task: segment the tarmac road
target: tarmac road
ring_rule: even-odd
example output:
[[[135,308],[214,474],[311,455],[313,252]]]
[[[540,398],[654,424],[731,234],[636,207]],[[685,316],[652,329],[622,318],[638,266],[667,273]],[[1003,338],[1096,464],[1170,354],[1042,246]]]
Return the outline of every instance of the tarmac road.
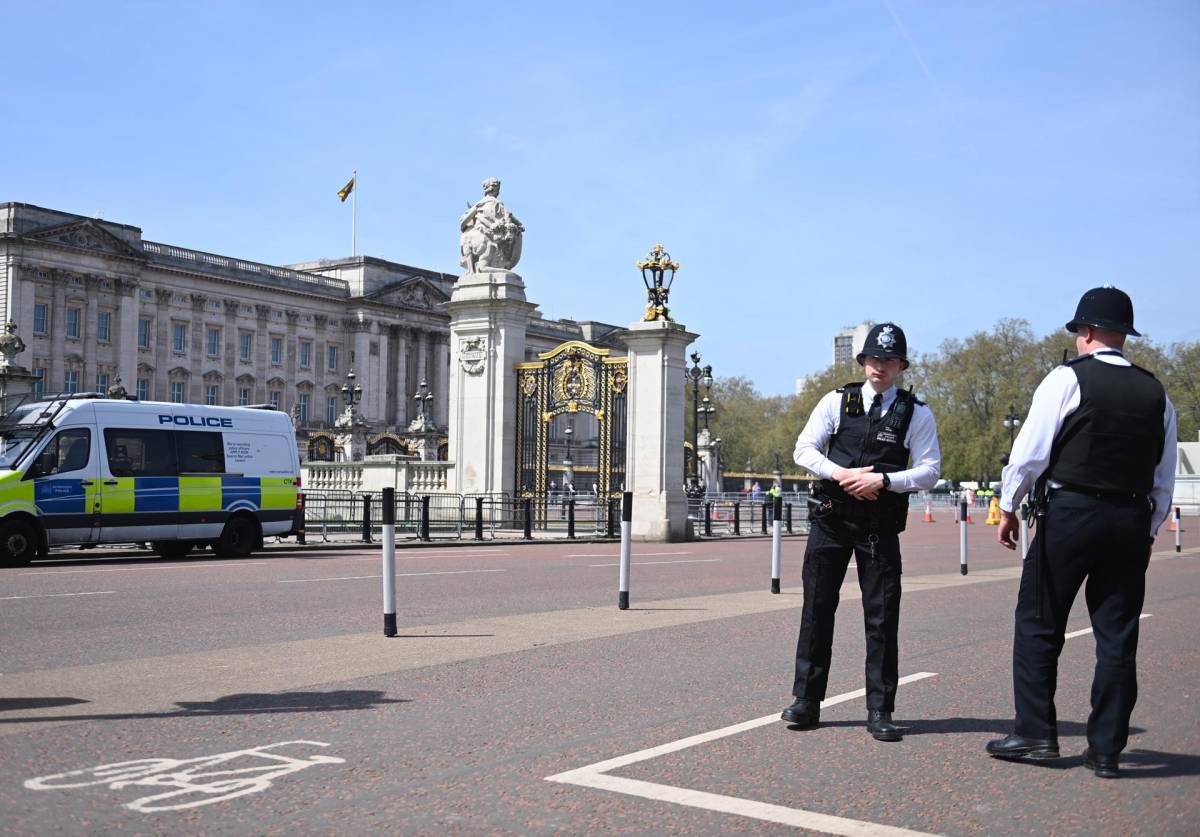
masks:
[[[402,833],[780,833],[798,828],[836,833],[888,833],[887,827],[945,834],[1090,833],[1193,834],[1200,811],[1200,727],[1195,716],[1200,550],[1160,552],[1151,566],[1139,664],[1141,695],[1121,780],[1104,782],[1080,767],[1093,646],[1089,633],[1068,640],[1060,672],[1059,711],[1064,758],[1038,766],[1000,762],[982,754],[987,739],[1008,731],[1011,711],[1009,658],[1018,560],[994,543],[995,528],[973,525],[969,576],[958,575],[958,529],[948,522],[912,525],[906,535],[900,674],[931,674],[901,686],[896,719],[911,728],[901,744],[876,743],[863,730],[864,701],[856,695],[826,708],[820,729],[799,733],[772,719],[789,700],[803,538],[784,541],[784,595],[769,594],[770,540],[635,545],[630,611],[616,610],[617,547],[612,544],[492,544],[398,551],[401,638],[382,637],[379,548],[262,553],[244,561],[131,559],[95,560],[87,552],[0,574],[0,833],[101,832],[354,833],[386,828]],[[862,687],[861,612],[851,569],[838,625],[830,697],[852,693]],[[694,736],[703,739],[607,768],[583,768]],[[1071,628],[1087,629],[1086,612],[1078,607]],[[81,773],[92,767],[132,761],[136,764]]]

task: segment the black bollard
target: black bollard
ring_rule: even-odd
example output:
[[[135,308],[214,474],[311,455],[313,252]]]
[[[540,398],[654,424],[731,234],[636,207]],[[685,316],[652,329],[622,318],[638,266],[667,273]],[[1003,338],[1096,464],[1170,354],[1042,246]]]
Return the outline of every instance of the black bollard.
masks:
[[[297,519],[296,523],[297,539],[297,544],[306,544],[305,527],[305,496],[303,492],[297,492]]]
[[[785,507],[786,517],[786,529],[788,534],[793,534],[792,504],[788,503]]]
[[[768,517],[769,501],[764,501],[762,505],[761,534],[767,534],[768,530]]]
[[[423,495],[421,498],[420,526],[419,539],[425,541],[430,541],[430,501],[431,499],[429,495]]]
[[[476,509],[475,530],[474,539],[478,541],[483,541],[483,512],[484,500],[481,496],[476,498]]]
[[[365,543],[372,543],[371,528],[371,494],[365,494],[362,496],[363,502],[361,541]]]
[[[704,532],[705,536],[712,536],[712,502],[705,502],[705,519]]]
[[[740,502],[735,502],[733,505],[733,513],[734,535],[740,535]]]
[[[568,539],[575,539],[576,535],[575,530],[575,501],[573,498],[568,501],[568,526],[567,535]]]
[[[531,507],[532,503],[530,498],[525,498],[523,502],[524,528],[524,539],[528,540],[532,540],[532,518]]]

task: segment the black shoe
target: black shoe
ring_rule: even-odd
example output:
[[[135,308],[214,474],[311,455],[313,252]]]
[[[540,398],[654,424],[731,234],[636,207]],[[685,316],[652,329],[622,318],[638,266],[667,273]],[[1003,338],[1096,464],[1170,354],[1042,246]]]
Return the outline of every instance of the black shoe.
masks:
[[[894,742],[902,740],[901,730],[893,724],[891,718],[891,713],[877,710],[868,711],[867,729],[876,740],[888,742]]]
[[[1083,766],[1093,770],[1095,775],[1102,778],[1118,778],[1119,755],[1115,754],[1109,755],[1103,755],[1096,753],[1089,746],[1082,754]]]
[[[819,724],[820,714],[820,702],[803,698],[797,698],[792,704],[782,711],[781,718],[789,723],[802,729],[813,729]]]
[[[988,742],[986,749],[988,754],[997,758],[1010,759],[1017,759],[1027,757],[1034,760],[1054,759],[1059,757],[1059,748],[1057,739],[1035,739],[1022,737],[1014,733],[1009,735],[1002,739],[996,739]]]

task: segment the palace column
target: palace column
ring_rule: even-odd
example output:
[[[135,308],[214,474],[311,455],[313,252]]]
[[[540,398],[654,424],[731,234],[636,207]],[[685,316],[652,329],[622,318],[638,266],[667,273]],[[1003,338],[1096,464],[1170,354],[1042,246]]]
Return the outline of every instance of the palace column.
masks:
[[[238,385],[236,379],[238,375],[236,368],[238,345],[238,335],[237,318],[241,303],[238,299],[225,298],[223,302],[224,315],[222,364],[223,372],[223,392],[222,403],[229,405],[238,405]]]
[[[196,404],[205,404],[203,388],[205,384],[204,375],[204,366],[207,362],[206,348],[207,328],[205,317],[208,301],[208,297],[194,293],[191,296],[192,317],[189,326],[191,350],[188,364],[189,374],[186,384],[185,402]]]
[[[449,334],[438,332],[435,352],[438,386],[434,400],[435,409],[434,413],[436,424],[440,427],[445,427],[448,422],[448,407],[449,403],[448,394],[450,362],[450,351]]]
[[[677,541],[687,538],[687,509],[684,489],[684,429],[686,358],[687,347],[699,336],[669,319],[635,323],[620,335],[628,349],[629,391],[626,484],[633,497],[631,534],[637,539],[651,541]]]
[[[155,288],[156,303],[154,355],[155,372],[150,381],[150,399],[164,401],[169,398],[167,382],[170,365],[171,320],[169,307],[173,294],[172,290],[164,288]]]
[[[116,330],[116,375],[122,377],[122,384],[130,395],[136,395],[138,353],[137,340],[139,312],[138,282],[126,279],[116,279],[115,286],[118,296],[118,306]]]
[[[394,348],[396,360],[393,379],[393,395],[390,422],[400,428],[406,427],[408,412],[408,387],[407,383],[408,369],[408,329],[402,326],[393,326],[393,334]]]
[[[443,305],[450,315],[450,351],[448,398],[449,459],[455,464],[451,472],[455,493],[512,492],[515,484],[515,423],[516,379],[514,365],[524,360],[526,329],[537,306],[526,301],[524,285],[519,275],[501,270],[466,274],[457,280],[450,300]]]

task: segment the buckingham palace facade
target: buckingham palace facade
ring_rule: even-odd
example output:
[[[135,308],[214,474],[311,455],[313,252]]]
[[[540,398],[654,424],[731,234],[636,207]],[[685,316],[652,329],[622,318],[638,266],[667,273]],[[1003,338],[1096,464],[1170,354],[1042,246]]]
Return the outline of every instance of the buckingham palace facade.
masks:
[[[351,368],[361,389],[360,413],[378,431],[402,429],[417,415],[413,398],[422,380],[428,384],[433,422],[446,427],[450,354],[449,319],[443,308],[456,276],[367,256],[275,266],[144,240],[138,227],[20,203],[0,203],[0,322],[15,321],[27,349],[14,360],[37,375],[41,392],[107,391],[119,375],[128,393],[143,399],[221,405],[270,404],[295,416],[300,429],[330,427],[343,408],[342,389]],[[530,353],[550,348],[567,339],[590,339],[602,343],[613,327],[569,321],[539,321],[528,333]]]

